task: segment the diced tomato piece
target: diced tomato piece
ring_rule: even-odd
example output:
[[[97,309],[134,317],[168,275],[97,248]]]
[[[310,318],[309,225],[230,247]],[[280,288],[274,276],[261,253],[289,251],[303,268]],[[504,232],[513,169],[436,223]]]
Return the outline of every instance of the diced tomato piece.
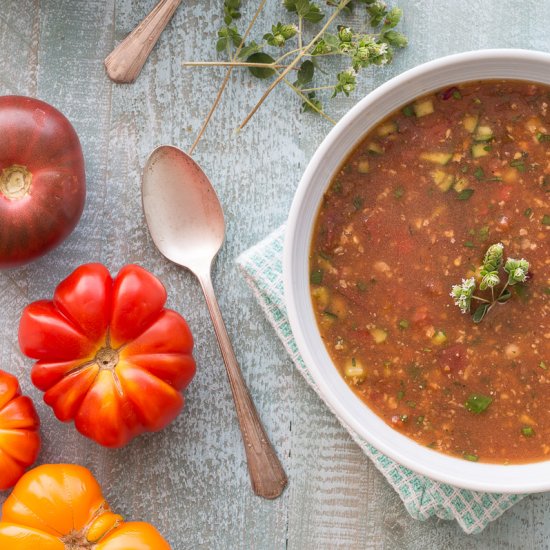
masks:
[[[464,345],[460,344],[455,344],[439,352],[440,366],[444,373],[454,374],[465,369],[467,365],[466,349]]]

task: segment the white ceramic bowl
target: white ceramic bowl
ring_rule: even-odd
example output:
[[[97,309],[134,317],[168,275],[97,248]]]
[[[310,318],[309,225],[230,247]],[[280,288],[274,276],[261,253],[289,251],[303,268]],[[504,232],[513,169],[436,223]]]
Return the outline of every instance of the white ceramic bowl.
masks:
[[[318,332],[309,292],[309,254],[313,226],[321,199],[332,178],[348,155],[374,125],[390,113],[420,95],[460,82],[503,78],[533,81],[550,85],[550,54],[525,50],[501,49],[462,53],[435,60],[412,69],[388,81],[364,98],[341,119],[324,140],[312,158],[301,180],[291,207],[286,233],[284,251],[284,292],[291,326],[301,354],[325,399],[351,428],[380,451],[391,457],[397,462],[431,478],[457,486],[474,490],[509,493],[537,492],[550,490],[550,461],[519,465],[498,465],[472,462],[439,453],[417,443],[391,428],[365,405],[349,388],[332,363]]]

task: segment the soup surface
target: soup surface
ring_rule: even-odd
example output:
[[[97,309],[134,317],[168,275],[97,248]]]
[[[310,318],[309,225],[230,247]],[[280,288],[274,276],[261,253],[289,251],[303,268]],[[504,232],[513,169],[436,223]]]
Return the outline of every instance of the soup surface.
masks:
[[[326,192],[315,224],[310,258],[311,294],[319,329],[332,360],[350,386],[385,422],[425,446],[472,461],[515,463],[550,459],[550,260],[547,253],[550,237],[550,88],[529,82],[488,81],[463,84],[421,98],[392,114],[370,132],[343,165]],[[504,288],[510,275],[501,266],[496,269],[500,284],[480,291],[481,269],[489,245],[503,244],[503,257],[529,261],[528,279]],[[453,286],[473,277],[477,287],[470,312],[462,313],[450,293]],[[485,303],[485,316],[480,320],[471,316]]]

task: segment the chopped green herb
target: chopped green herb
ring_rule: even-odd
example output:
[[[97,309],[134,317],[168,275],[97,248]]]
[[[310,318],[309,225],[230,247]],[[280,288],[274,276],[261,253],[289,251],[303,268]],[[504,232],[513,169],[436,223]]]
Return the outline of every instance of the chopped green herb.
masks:
[[[363,199],[361,197],[358,196],[354,197],[354,198],[352,202],[356,210],[358,210],[361,208],[363,203]]]
[[[528,218],[530,218],[533,212],[532,208],[527,208],[524,212],[524,216]]]
[[[542,361],[539,363],[539,367],[543,369],[543,370],[547,370],[548,368],[548,367],[544,361]]]
[[[479,167],[474,171],[474,175],[475,177],[478,181],[484,178],[485,175],[483,169],[480,167]]]
[[[416,420],[416,423],[420,425],[424,423],[424,421],[425,417],[423,416],[418,416]]]
[[[533,428],[530,426],[525,426],[521,428],[522,435],[524,435],[526,437],[530,437],[534,436],[535,433]]]
[[[322,251],[321,251],[318,253],[321,258],[325,260],[330,261],[332,260],[332,257],[324,252]]]
[[[454,90],[452,93],[452,97],[457,100],[462,99],[462,96],[459,90]]]
[[[311,272],[310,276],[310,280],[311,284],[316,284],[318,285],[322,283],[323,278],[323,274],[324,274],[322,269],[316,269]]]
[[[475,244],[471,241],[466,241],[465,243],[464,241],[464,246],[470,248],[474,248],[475,246]]]
[[[550,142],[550,134],[546,134],[539,132],[537,132],[536,137],[539,142]]]
[[[525,164],[523,160],[521,159],[514,159],[509,163],[511,167],[512,167],[516,168],[519,172],[523,173],[525,170]]]
[[[405,319],[401,319],[398,324],[399,328],[404,329],[402,330],[409,328],[409,321]]]
[[[407,414],[403,414],[400,416],[400,420],[403,422],[407,422],[409,417],[408,416]]]
[[[340,194],[342,191],[342,183],[338,180],[336,180],[333,185],[332,188],[333,192],[337,194]]]
[[[457,199],[462,201],[467,200],[474,194],[474,189],[464,189],[457,195]]]
[[[487,145],[483,147],[483,151],[484,150],[488,152],[490,152],[492,150],[492,146],[491,145]]]
[[[466,460],[474,462],[476,462],[480,459],[479,458],[477,455],[470,453],[464,452],[463,454],[463,458]]]
[[[405,391],[401,390],[397,393],[397,400],[402,400],[404,396],[404,392]]]
[[[408,407],[415,408],[416,406],[416,402],[414,401],[407,401],[406,403]]]
[[[363,292],[367,290],[367,286],[365,282],[361,281],[357,281],[356,285],[357,289],[361,292]]]
[[[473,101],[476,105],[478,105],[482,103],[480,99],[478,98],[474,98]]]
[[[394,192],[394,196],[399,199],[400,198],[404,195],[405,191],[403,187],[401,186],[400,186],[396,188]]]
[[[337,319],[338,317],[337,315],[329,310],[325,310],[324,312],[323,310],[323,314],[330,318]]]
[[[490,231],[489,226],[484,226],[480,228],[479,232],[479,236],[480,240],[487,240]]]
[[[526,301],[528,297],[528,290],[526,285],[522,284],[518,284],[515,286],[516,294],[524,301]]]
[[[485,411],[489,406],[492,402],[492,398],[481,394],[471,394],[465,403],[465,407],[471,412],[475,414],[479,414]]]
[[[546,287],[544,290],[544,293],[548,295],[550,295],[550,287]]]
[[[469,166],[465,165],[463,166],[462,166],[460,170],[461,170],[462,173],[467,173],[468,169],[468,167]]]
[[[402,110],[402,112],[405,116],[410,117],[414,115],[415,114],[414,111],[413,104],[405,106]]]
[[[542,219],[542,224],[547,226],[550,225],[550,215],[546,214],[545,214]]]

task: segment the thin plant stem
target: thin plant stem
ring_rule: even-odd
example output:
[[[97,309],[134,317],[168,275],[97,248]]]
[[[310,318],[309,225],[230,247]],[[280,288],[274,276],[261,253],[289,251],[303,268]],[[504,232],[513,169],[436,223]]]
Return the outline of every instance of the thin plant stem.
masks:
[[[490,304],[492,304],[492,302],[486,299],[473,295],[472,294],[472,299],[478,300],[478,301]]]
[[[264,68],[283,69],[287,67],[286,65],[283,65],[271,63],[256,63],[237,61],[214,61],[212,62],[183,62],[182,66],[212,67],[255,67]]]
[[[221,100],[221,98],[229,81],[229,79],[233,70],[233,67],[229,67],[221,84],[214,102],[207,116],[204,121],[198,134],[189,150],[191,156],[200,141],[209,123]],[[240,43],[236,50],[232,60],[234,62],[236,61],[241,50],[257,19],[264,7],[267,0],[262,0],[259,5],[244,34],[243,35]]]
[[[335,86],[333,85],[326,85],[328,86],[323,86],[311,88],[304,88],[300,90],[305,93],[312,92],[327,90],[334,90]]]
[[[303,18],[300,14],[298,24],[298,44],[300,51],[303,47],[303,39],[302,35],[303,23]]]
[[[334,125],[336,124],[336,121],[328,115],[321,109],[320,109],[302,92],[305,90],[301,90],[295,86],[288,80],[285,77],[283,80],[285,84],[286,84],[306,103],[320,115]]]
[[[508,280],[505,285],[502,289],[498,297],[497,296],[497,301],[498,301],[507,289],[509,285],[510,281]]]
[[[264,93],[260,99],[238,127],[238,131],[242,130],[273,90],[299,62],[305,54],[326,31],[336,17],[349,2],[351,0],[341,0],[338,6],[331,15],[323,27],[308,44],[304,47],[287,67],[279,75]]]
[[[303,50],[303,48],[298,48],[291,50],[283,54],[274,61],[276,63],[281,63],[281,61],[290,56]]]

